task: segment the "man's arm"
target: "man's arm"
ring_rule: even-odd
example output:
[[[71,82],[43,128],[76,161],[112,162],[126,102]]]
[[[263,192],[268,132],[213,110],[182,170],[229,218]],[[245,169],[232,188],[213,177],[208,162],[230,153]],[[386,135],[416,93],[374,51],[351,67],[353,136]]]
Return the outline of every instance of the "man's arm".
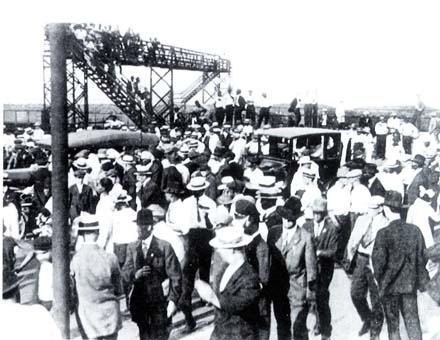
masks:
[[[173,301],[176,305],[180,297],[182,289],[182,274],[180,264],[176,255],[171,245],[167,244],[165,248],[165,270],[170,282],[169,284],[169,288],[168,301]]]

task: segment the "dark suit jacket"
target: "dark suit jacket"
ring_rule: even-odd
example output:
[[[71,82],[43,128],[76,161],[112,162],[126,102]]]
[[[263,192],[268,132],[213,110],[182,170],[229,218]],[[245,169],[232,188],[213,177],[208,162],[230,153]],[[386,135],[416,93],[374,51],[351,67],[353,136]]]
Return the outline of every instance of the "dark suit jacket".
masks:
[[[304,305],[307,298],[314,298],[313,292],[308,289],[316,282],[317,276],[317,263],[314,243],[311,234],[302,228],[298,228],[285,249],[282,244],[282,226],[277,226],[270,229],[268,235],[268,242],[274,250],[278,249],[278,255],[274,252],[273,257],[278,266],[285,264],[286,269],[281,271],[280,283],[279,290],[285,289],[285,279],[282,275],[287,271],[289,279],[289,286],[288,297],[291,305],[296,306]],[[278,274],[271,268],[271,284],[277,285]],[[285,263],[278,257],[281,255]],[[276,289],[274,286],[272,289]]]
[[[221,178],[228,176],[230,176],[238,180],[243,180],[244,169],[241,165],[235,162],[230,162],[232,163],[222,165],[219,170],[218,173],[217,177],[221,180]]]
[[[79,193],[77,185],[76,184],[69,187],[69,198],[70,216],[72,221],[79,216],[82,211],[87,212],[93,214],[95,211],[94,201],[93,196],[93,192],[92,188],[85,184],[82,187],[81,193]]]
[[[386,191],[379,179],[375,178],[375,179],[371,185],[372,186],[367,186],[369,189],[371,196],[380,196],[384,197]]]
[[[440,272],[438,272],[430,281],[427,287],[427,291],[428,293],[435,302],[440,305]],[[440,243],[436,243],[436,244],[430,247],[427,251],[427,255],[428,257],[431,261],[439,263],[440,261]]]
[[[427,260],[426,255],[426,249],[423,236],[418,228],[414,225],[405,223],[400,220],[394,220],[387,227],[380,230],[377,234],[372,255],[372,260],[375,277],[378,283],[380,295],[411,294],[415,294],[417,290],[424,290],[426,285],[429,280],[428,274],[425,268]]]
[[[133,288],[130,297],[130,311],[134,322],[142,322],[147,317],[148,307],[160,304],[166,305],[167,301],[173,301],[177,304],[181,294],[182,276],[180,265],[172,247],[168,242],[158,239],[153,236],[146,258],[144,257],[142,249],[142,242],[138,240],[128,245],[126,260],[122,269],[123,278],[129,284],[133,283]],[[150,277],[135,280],[135,273],[145,265],[152,265],[152,272]],[[166,279],[170,279],[169,286],[169,292],[167,298],[164,294],[162,284]]]
[[[406,193],[407,198],[406,203],[407,201],[408,205],[412,205],[417,198],[418,198],[419,192],[419,186],[423,186],[428,189],[429,184],[428,177],[427,177],[425,172],[422,170],[416,175],[411,184],[407,186]]]
[[[132,167],[128,169],[124,175],[122,183],[122,187],[126,190],[128,195],[132,197],[132,199],[130,202],[130,207],[135,210],[136,210],[136,183],[137,181],[135,173],[136,172],[136,168]]]
[[[211,336],[210,340],[226,340],[239,339],[254,340],[258,339],[258,333],[259,309],[258,304],[260,293],[260,285],[258,277],[250,264],[245,263],[232,275],[223,292],[219,293],[218,298],[220,303],[221,309],[216,309],[215,327]]]
[[[266,317],[270,318],[270,303],[268,289],[270,268],[270,264],[271,258],[269,248],[266,242],[262,239],[261,235],[257,235],[247,247],[245,248],[247,260],[258,274],[261,283],[263,287],[262,293],[259,304],[260,316]]]
[[[156,183],[150,180],[146,185],[143,185],[137,194],[140,200],[142,209],[143,208],[147,208],[150,204],[159,204],[159,205],[163,203],[162,194],[162,192],[159,187]]]
[[[320,254],[317,258],[317,265],[319,278],[318,282],[326,288],[327,288],[330,283],[333,276],[335,259],[337,251],[339,247],[340,231],[338,226],[334,223],[330,217],[326,217],[324,221],[324,226],[321,233],[318,237],[313,237],[313,239],[316,251],[320,250]],[[308,222],[302,227],[314,235],[314,227],[313,222]]]

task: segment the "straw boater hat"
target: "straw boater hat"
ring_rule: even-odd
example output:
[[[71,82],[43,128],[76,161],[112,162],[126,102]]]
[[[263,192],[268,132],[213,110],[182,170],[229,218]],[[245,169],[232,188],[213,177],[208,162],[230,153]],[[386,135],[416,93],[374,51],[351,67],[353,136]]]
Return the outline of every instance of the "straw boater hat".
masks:
[[[275,176],[264,176],[259,183],[258,188],[257,195],[261,198],[276,198],[281,197],[281,194],[282,190],[280,186],[276,181],[276,180]]]
[[[80,216],[80,218],[78,226],[78,231],[95,231],[99,230],[99,221],[96,215],[90,214],[84,214]]]
[[[136,165],[136,169],[135,174],[138,175],[143,175],[147,176],[152,174],[151,167],[147,165]]]
[[[212,223],[215,229],[216,229],[229,226],[232,222],[233,218],[229,213],[227,209],[227,208],[222,205],[219,205],[211,215],[210,213],[210,220]]]
[[[192,178],[187,186],[187,189],[191,191],[197,191],[204,190],[209,187],[210,184],[206,180],[204,177],[198,176],[199,177],[194,177]]]
[[[339,168],[337,171],[336,177],[339,178],[346,178],[349,171],[349,169],[348,168],[344,166],[344,167]]]
[[[123,163],[128,164],[126,165],[131,165],[136,164],[136,162],[134,156],[129,154],[124,154],[126,155],[123,155],[121,159]]]
[[[120,153],[114,149],[112,148],[108,149],[107,148],[106,155],[107,153],[107,158],[110,159],[114,160],[119,158],[120,157]]]
[[[127,203],[131,201],[132,199],[132,197],[128,195],[126,190],[121,190],[118,195],[115,199],[115,204],[120,203]]]
[[[81,157],[77,159],[73,162],[74,169],[75,167],[78,170],[86,170],[90,168],[88,164],[87,165],[87,160],[84,158]]]
[[[231,227],[224,227],[216,231],[216,236],[208,243],[214,248],[223,249],[227,249],[240,248],[245,246],[249,244],[252,240],[252,236],[245,234],[241,228]]]
[[[155,159],[154,155],[149,151],[143,150],[145,151],[142,151],[140,155],[140,159],[143,161],[148,161],[146,160],[153,161]]]

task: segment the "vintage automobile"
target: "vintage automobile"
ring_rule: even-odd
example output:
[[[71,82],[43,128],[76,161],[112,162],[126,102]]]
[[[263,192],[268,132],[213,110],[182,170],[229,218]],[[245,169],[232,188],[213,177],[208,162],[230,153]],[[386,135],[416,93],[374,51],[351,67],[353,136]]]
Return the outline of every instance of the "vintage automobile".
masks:
[[[85,130],[83,131],[73,132],[68,134],[68,148],[70,154],[75,154],[81,150],[87,149],[93,152],[100,148],[113,148],[120,151],[123,148],[145,148],[159,144],[159,138],[154,134],[141,132],[112,130],[93,130],[89,131]],[[30,185],[32,174],[38,167],[32,167],[30,168],[15,169],[9,170],[4,170],[5,175],[13,186],[21,187]],[[46,149],[51,149],[51,136],[47,135],[36,144]]]
[[[284,169],[286,173],[289,186],[293,176],[297,169],[299,157],[304,154],[308,154],[313,161],[318,164],[321,183],[324,185],[334,178],[341,162],[342,152],[343,146],[341,142],[341,132],[334,130],[318,128],[298,127],[283,127],[279,128],[271,128],[258,131],[258,141],[259,145],[258,150],[262,160],[260,166],[265,173],[273,174],[278,171]],[[265,138],[266,143],[262,143]]]

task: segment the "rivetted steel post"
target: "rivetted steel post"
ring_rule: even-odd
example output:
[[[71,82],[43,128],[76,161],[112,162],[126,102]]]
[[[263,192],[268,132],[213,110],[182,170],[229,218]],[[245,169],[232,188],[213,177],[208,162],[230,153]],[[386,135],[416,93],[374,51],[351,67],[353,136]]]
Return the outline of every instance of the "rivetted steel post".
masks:
[[[69,291],[70,281],[69,277],[70,267],[69,251],[70,235],[70,229],[68,225],[68,127],[67,105],[66,52],[67,40],[66,42],[67,25],[63,24],[48,24],[51,59],[51,115],[50,119],[52,139],[52,185],[53,207],[53,232],[52,241],[54,299],[53,304],[53,316],[65,339],[70,338],[69,301]]]

